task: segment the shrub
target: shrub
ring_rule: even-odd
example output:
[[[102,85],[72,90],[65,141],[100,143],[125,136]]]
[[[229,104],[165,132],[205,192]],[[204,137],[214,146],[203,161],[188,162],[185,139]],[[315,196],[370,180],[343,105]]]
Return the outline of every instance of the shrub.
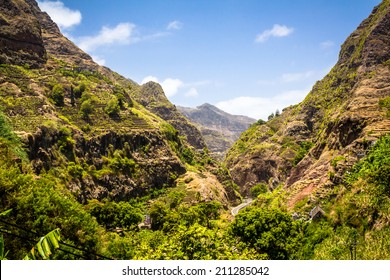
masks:
[[[250,189],[250,192],[253,197],[257,197],[259,195],[267,192],[268,190],[268,185],[264,183],[260,183],[254,186]]]
[[[386,98],[381,99],[379,102],[380,107],[383,108],[387,109],[387,112],[386,113],[389,118],[390,116],[390,97],[386,97]]]
[[[132,206],[128,203],[122,201],[118,203],[114,202],[108,202],[102,203],[93,199],[86,207],[89,211],[96,219],[98,223],[106,227],[106,228],[117,227],[129,228],[136,225],[142,221],[143,217],[140,211]]]
[[[62,85],[58,84],[57,84],[53,87],[51,97],[53,100],[55,105],[58,106],[63,106],[64,104],[64,89]]]
[[[92,114],[94,110],[91,100],[85,100],[81,105],[80,110],[82,117],[88,119],[90,114]]]
[[[68,165],[67,170],[69,174],[70,175],[74,178],[81,178],[84,170],[83,169],[80,165],[73,162],[69,162]]]
[[[298,233],[296,224],[293,221],[290,215],[278,209],[262,209],[249,207],[238,214],[236,218],[231,225],[230,228],[232,234],[254,249],[259,253],[266,253],[270,259],[289,259],[296,250],[298,243]]]
[[[75,88],[74,89],[73,91],[76,98],[80,98],[85,91],[86,89],[86,85],[83,83],[82,83]]]
[[[110,100],[104,110],[105,112],[106,113],[111,117],[118,115],[118,114],[120,111],[120,106],[117,98],[115,96],[114,98]]]

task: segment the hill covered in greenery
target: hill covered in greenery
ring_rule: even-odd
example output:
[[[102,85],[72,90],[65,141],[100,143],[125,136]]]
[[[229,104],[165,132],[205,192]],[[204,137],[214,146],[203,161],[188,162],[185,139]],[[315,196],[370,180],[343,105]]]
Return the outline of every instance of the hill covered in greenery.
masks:
[[[42,236],[49,234],[48,239],[60,241],[49,257],[53,259],[352,259],[390,259],[389,224],[389,168],[390,164],[389,117],[389,33],[390,1],[384,0],[347,40],[342,47],[339,61],[328,75],[317,84],[302,103],[285,109],[281,114],[268,122],[258,121],[244,133],[229,152],[225,163],[220,163],[211,158],[198,129],[193,125],[169,102],[159,84],[149,83],[141,86],[104,67],[95,64],[90,57],[62,35],[59,29],[46,13],[41,12],[34,0],[6,0],[0,8],[0,229],[0,259],[23,259]],[[243,195],[253,196],[256,200],[236,216],[231,215],[231,207],[239,204]],[[48,257],[37,250],[36,258]]]

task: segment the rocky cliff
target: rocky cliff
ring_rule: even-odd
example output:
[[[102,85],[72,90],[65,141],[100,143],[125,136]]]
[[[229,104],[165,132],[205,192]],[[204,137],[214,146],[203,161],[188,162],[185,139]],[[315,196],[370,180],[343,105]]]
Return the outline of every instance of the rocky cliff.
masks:
[[[199,127],[210,151],[217,157],[222,158],[226,152],[240,136],[242,132],[248,129],[251,124],[255,123],[256,120],[245,116],[232,115],[225,112],[210,104],[207,103],[195,108],[182,107],[178,106],[179,111],[189,118],[194,123]]]
[[[177,178],[187,172],[186,164],[192,165],[201,160],[202,155],[196,153],[194,149],[202,149],[206,146],[198,129],[187,121],[166,98],[159,85],[151,83],[142,87],[105,67],[100,66],[93,62],[91,57],[62,35],[58,27],[47,14],[41,11],[34,0],[3,0],[0,7],[0,47],[1,51],[0,80],[0,106],[26,147],[30,164],[36,176],[54,172],[81,203],[91,199],[122,201],[134,197],[143,196],[165,188],[175,186]],[[154,103],[156,94],[160,98],[159,103]]]
[[[195,148],[199,150],[206,148],[206,144],[202,135],[200,131],[185,117],[180,112],[176,107],[176,106],[169,102],[162,88],[158,83],[153,82],[149,82],[141,86],[140,90],[134,93],[134,98],[149,110],[160,117],[165,120],[178,130],[180,134],[186,136],[186,141]]]
[[[380,105],[390,94],[390,1],[386,0],[373,10],[372,14],[349,36],[341,48],[338,62],[324,79],[316,83],[305,99],[300,104],[283,109],[282,114],[264,124],[257,124],[244,133],[228,153],[226,162],[236,183],[240,186],[242,191],[248,192],[250,188],[260,183],[266,183],[271,190],[282,185],[287,194],[286,202],[290,208],[302,200],[317,201],[326,196],[332,191],[334,184],[338,182],[349,168],[363,156],[369,148],[380,136],[390,132],[390,120],[385,108]]]
[[[46,51],[44,45],[39,21],[36,15],[39,13],[37,4],[31,1],[27,2],[23,1],[1,0],[0,3],[0,46],[1,50],[0,57],[0,63],[7,63],[21,65],[27,65],[33,67],[37,67],[43,64],[46,60]]]

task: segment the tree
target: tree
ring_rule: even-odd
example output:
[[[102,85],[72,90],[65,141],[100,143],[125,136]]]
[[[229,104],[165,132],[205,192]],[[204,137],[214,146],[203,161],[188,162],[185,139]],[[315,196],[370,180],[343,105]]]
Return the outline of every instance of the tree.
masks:
[[[90,114],[92,114],[94,110],[91,100],[88,99],[88,100],[83,101],[82,105],[81,103],[80,111],[82,115],[83,118],[88,119]]]
[[[199,203],[196,207],[199,212],[200,222],[203,225],[207,226],[207,228],[210,228],[210,220],[214,220],[219,218],[219,211],[222,207],[222,206],[219,202],[211,201],[213,202],[209,202]]]
[[[248,245],[252,247],[259,253],[266,253],[270,259],[288,259],[293,252],[297,243],[298,232],[294,223],[290,215],[279,209],[262,209],[249,207],[238,214],[230,227],[232,234]]]
[[[86,85],[83,83],[82,83],[75,88],[74,89],[74,94],[75,98],[80,98],[86,89]]]
[[[104,110],[110,117],[117,116],[120,111],[120,106],[117,98],[115,97],[114,96],[108,103]]]
[[[58,106],[63,106],[64,104],[64,89],[62,85],[58,84],[57,84],[53,87],[51,97],[53,100],[55,105]]]
[[[268,120],[270,120],[274,118],[274,113],[272,113],[268,116]]]

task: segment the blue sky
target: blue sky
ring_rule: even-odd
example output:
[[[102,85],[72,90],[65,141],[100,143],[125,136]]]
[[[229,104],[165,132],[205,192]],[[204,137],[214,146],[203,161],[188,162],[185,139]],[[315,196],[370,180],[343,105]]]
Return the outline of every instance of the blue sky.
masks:
[[[230,113],[250,116],[257,119],[264,119],[277,109],[281,110],[286,106],[299,103],[307,94],[315,82],[323,77],[337,61],[340,46],[351,32],[368,16],[374,7],[379,4],[380,0],[274,0],[270,1],[254,0],[123,0],[105,1],[101,0],[87,1],[72,0],[50,1],[41,0],[39,4],[59,25],[64,34],[93,57],[95,61],[141,84],[149,80],[157,81],[162,85],[167,96],[174,104],[192,107],[208,102]]]

